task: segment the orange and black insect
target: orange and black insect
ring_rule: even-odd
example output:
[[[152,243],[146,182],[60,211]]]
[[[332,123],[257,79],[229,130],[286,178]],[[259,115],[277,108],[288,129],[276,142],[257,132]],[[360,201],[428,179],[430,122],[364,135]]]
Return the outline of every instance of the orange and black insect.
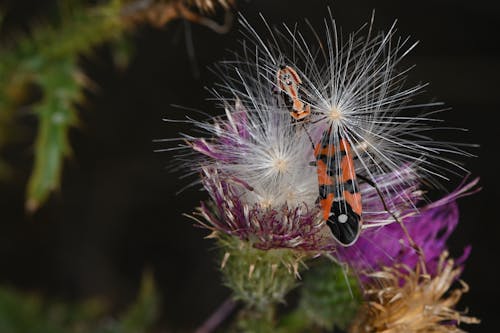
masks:
[[[362,211],[361,195],[358,186],[352,150],[348,141],[339,135],[338,141],[338,147],[331,143],[331,128],[324,132],[321,141],[314,147],[319,187],[319,202],[323,218],[330,229],[335,239],[344,246],[349,246],[355,243],[359,236],[362,223],[361,215]],[[282,66],[277,72],[277,82],[290,114],[295,121],[304,121],[311,113],[311,107],[301,99],[299,87],[303,83],[296,71],[291,66]]]
[[[319,189],[319,202],[323,218],[330,229],[335,239],[344,246],[349,246],[355,243],[359,236],[362,223],[362,207],[361,194],[358,185],[352,151],[349,142],[338,133],[338,140],[331,139],[331,128],[323,133],[321,141],[316,146],[314,150],[314,155],[316,159],[316,163]],[[332,140],[336,143],[332,144]]]
[[[375,188],[380,197],[385,210],[400,224],[410,244],[419,256],[420,262],[425,262],[422,250],[414,241],[403,224],[394,213],[389,210],[380,190],[372,180],[356,174],[353,153],[350,143],[340,133],[336,134],[337,140],[333,139],[331,126],[328,130],[324,131],[320,142],[314,147],[311,137],[307,134],[313,146],[318,179],[319,189],[319,202],[323,218],[330,229],[334,238],[343,246],[351,246],[356,242],[361,232],[362,220],[362,200],[357,177]],[[296,121],[301,121],[304,128],[303,122],[311,113],[311,105],[303,101],[300,95],[300,87],[302,81],[297,73],[292,67],[283,65],[277,72],[277,83],[292,118]]]
[[[299,89],[302,81],[296,71],[291,66],[282,66],[277,72],[277,83],[283,97],[285,104],[294,120],[301,121],[310,115],[311,111],[310,105],[304,102],[301,98]]]

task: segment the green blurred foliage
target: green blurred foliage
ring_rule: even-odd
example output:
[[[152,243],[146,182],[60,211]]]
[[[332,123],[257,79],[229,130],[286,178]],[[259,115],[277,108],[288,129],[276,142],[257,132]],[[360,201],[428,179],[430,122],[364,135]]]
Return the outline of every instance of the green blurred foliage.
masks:
[[[327,260],[319,259],[311,263],[312,267],[307,271],[304,272],[304,279],[300,289],[300,297],[299,302],[296,308],[283,318],[279,326],[282,328],[283,332],[295,333],[308,332],[321,332],[325,330],[330,332],[337,327],[345,331],[358,311],[359,307],[362,302],[362,295],[358,280],[347,273],[346,268]]]
[[[254,248],[251,242],[243,241],[236,237],[227,236],[218,238],[218,243],[222,252],[222,265],[221,269],[225,283],[233,292],[233,298],[242,302],[244,306],[239,312],[229,332],[261,333],[272,332],[285,333],[330,332],[336,328],[346,330],[357,313],[362,300],[362,295],[358,279],[350,275],[346,268],[327,258],[309,258],[306,262],[307,254],[290,249],[278,249],[262,250]],[[287,299],[290,291],[298,286],[299,299],[296,306],[283,312],[278,306],[283,304],[286,309]]]
[[[48,301],[36,295],[17,292],[6,288],[0,288],[0,332],[19,333],[122,333],[143,333],[152,332],[159,312],[159,302],[157,297],[152,273],[146,272],[143,276],[140,290],[136,301],[122,314],[115,318],[110,317],[105,302],[96,299],[77,304]]]
[[[341,266],[326,260],[311,269],[305,277],[303,286],[301,290],[301,297],[298,309],[301,312],[313,323],[323,328],[330,329],[336,326],[345,330],[356,314],[362,301],[362,295],[358,281],[348,273],[347,268]]]
[[[46,201],[50,193],[59,186],[64,158],[71,153],[68,137],[69,128],[77,125],[77,116],[76,105],[82,100],[82,89],[90,83],[80,71],[77,58],[83,54],[90,54],[95,46],[103,42],[121,39],[126,26],[120,15],[123,4],[121,0],[113,0],[90,7],[82,5],[79,0],[59,1],[53,21],[35,24],[28,35],[19,35],[9,44],[0,45],[0,149],[10,142],[16,131],[13,120],[15,111],[26,102],[27,87],[35,86],[41,89],[43,97],[31,105],[31,109],[38,119],[38,131],[35,141],[35,157],[33,169],[27,188],[26,208],[31,211],[35,210]],[[7,167],[3,161],[0,165],[0,177],[9,175]]]

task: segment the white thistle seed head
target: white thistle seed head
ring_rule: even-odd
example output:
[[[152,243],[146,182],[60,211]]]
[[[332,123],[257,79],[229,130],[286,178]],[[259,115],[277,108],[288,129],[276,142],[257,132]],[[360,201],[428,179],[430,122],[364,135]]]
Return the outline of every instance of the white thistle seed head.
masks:
[[[401,68],[401,62],[418,43],[411,43],[409,39],[396,36],[395,22],[387,32],[373,32],[373,16],[370,22],[344,40],[339,32],[330,11],[329,16],[324,22],[324,34],[318,33],[308,21],[310,35],[300,31],[300,26],[272,28],[264,21],[269,33],[264,38],[242,17],[240,21],[246,30],[251,46],[244,43],[245,55],[240,61],[242,65],[250,59],[260,66],[261,81],[267,81],[277,86],[275,81],[276,71],[285,64],[294,68],[301,79],[299,99],[312,108],[306,130],[316,144],[326,130],[331,129],[330,143],[335,145],[339,154],[339,137],[346,139],[351,147],[356,166],[356,175],[375,181],[385,174],[392,174],[399,178],[399,182],[377,183],[378,187],[387,194],[401,192],[417,178],[437,187],[452,174],[462,174],[467,171],[455,158],[473,155],[461,148],[470,145],[437,141],[430,135],[437,130],[457,130],[439,125],[441,121],[433,116],[443,110],[442,103],[417,103],[414,98],[423,93],[426,84],[406,85],[406,75],[411,68]],[[406,183],[408,168],[414,173]]]
[[[195,123],[214,138],[205,140],[201,147],[198,140],[194,140],[194,149],[205,153],[209,145],[211,151],[216,152],[217,156],[214,160],[206,160],[202,162],[205,166],[210,165],[216,168],[228,177],[245,183],[250,190],[242,191],[242,199],[249,205],[258,204],[263,208],[275,208],[287,205],[291,208],[303,205],[314,209],[318,188],[315,168],[310,166],[310,162],[314,160],[311,144],[304,131],[300,131],[290,122],[289,115],[278,108],[275,100],[276,96],[271,92],[272,86],[267,83],[259,89],[246,92],[253,93],[251,98],[246,97],[236,91],[234,98],[228,100],[219,96],[225,105],[226,116],[224,120],[216,119],[214,123],[204,123],[200,122]],[[243,74],[235,68],[239,75],[242,83],[251,84],[245,80],[254,79],[250,73]],[[267,101],[259,100],[266,97]],[[250,98],[253,104],[248,103]]]
[[[357,179],[361,190],[363,230],[397,222],[395,217],[405,214],[419,202],[422,195],[418,184],[421,180],[437,184],[451,173],[464,169],[449,157],[469,155],[457,145],[434,140],[427,134],[436,129],[433,114],[439,111],[440,103],[417,104],[413,99],[423,91],[424,85],[405,86],[407,69],[399,69],[400,61],[417,45],[397,37],[394,24],[386,33],[372,33],[373,20],[362,29],[352,34],[344,41],[338,34],[335,22],[330,13],[323,36],[315,31],[311,39],[294,28],[271,29],[264,20],[269,32],[266,38],[262,36],[243,18],[239,18],[247,37],[242,43],[242,52],[234,54],[234,60],[221,62],[216,69],[222,82],[212,90],[215,99],[225,111],[225,115],[213,118],[210,122],[188,120],[204,133],[204,139],[185,135],[190,147],[204,155],[195,164],[191,158],[187,164],[195,173],[205,168],[216,171],[218,181],[207,181],[209,192],[226,193],[229,182],[238,183],[231,190],[232,200],[246,207],[226,207],[226,211],[246,214],[257,206],[264,212],[276,212],[278,216],[286,217],[293,210],[307,212],[308,219],[320,209],[318,202],[320,185],[315,163],[314,148],[326,135],[326,141],[335,147],[326,162],[328,172],[334,169],[337,174],[331,175],[336,193],[345,193],[346,176],[341,172],[342,154],[350,150],[355,167],[348,180]],[[305,121],[295,122],[291,116],[293,110],[277,79],[279,71],[287,66],[291,67],[299,76],[293,107],[307,106],[310,114]],[[337,163],[336,168],[330,168],[330,163]],[[340,140],[349,143],[340,146]]]

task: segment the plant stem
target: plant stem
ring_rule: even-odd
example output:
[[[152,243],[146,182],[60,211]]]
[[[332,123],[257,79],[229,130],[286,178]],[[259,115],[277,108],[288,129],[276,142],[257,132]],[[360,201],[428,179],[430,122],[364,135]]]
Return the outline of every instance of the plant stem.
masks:
[[[209,318],[208,317],[201,326],[196,329],[195,333],[210,333],[214,331],[233,311],[236,307],[237,303],[230,297],[224,301]]]

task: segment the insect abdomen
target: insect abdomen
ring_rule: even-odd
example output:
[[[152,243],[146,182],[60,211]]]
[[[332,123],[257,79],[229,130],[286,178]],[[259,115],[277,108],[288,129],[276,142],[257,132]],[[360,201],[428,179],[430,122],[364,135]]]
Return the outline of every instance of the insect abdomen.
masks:
[[[322,216],[332,233],[335,239],[345,246],[350,246],[356,241],[360,233],[362,209],[361,200],[361,196],[356,178],[354,162],[349,143],[340,137],[338,150],[330,141],[330,130],[324,133],[321,141],[316,147],[315,152],[319,189],[319,201],[322,212]]]

